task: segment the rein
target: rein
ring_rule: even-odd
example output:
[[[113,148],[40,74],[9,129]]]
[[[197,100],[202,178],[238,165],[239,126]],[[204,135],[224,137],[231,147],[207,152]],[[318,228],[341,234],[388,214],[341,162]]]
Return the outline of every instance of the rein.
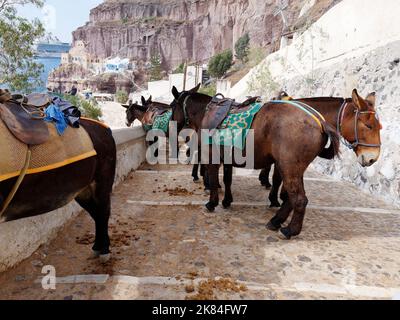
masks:
[[[381,147],[381,144],[369,144],[361,142],[360,142],[359,138],[358,129],[358,121],[360,120],[360,116],[364,114],[376,114],[376,112],[374,111],[361,111],[357,108],[356,107],[354,111],[355,115],[354,131],[355,135],[355,141],[354,143],[350,143],[345,140],[342,134],[342,126],[345,114],[345,112],[349,103],[348,103],[345,98],[344,101],[339,111],[338,117],[337,120],[337,131],[342,140],[343,144],[351,150],[354,150],[359,146],[375,148],[377,147]]]

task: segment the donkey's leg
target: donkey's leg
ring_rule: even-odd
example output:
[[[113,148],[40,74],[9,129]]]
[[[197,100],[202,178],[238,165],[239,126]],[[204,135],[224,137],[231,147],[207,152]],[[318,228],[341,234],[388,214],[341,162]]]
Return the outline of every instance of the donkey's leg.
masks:
[[[282,228],[280,229],[280,233],[284,238],[289,240],[291,237],[299,235],[301,232],[305,215],[305,213],[308,202],[305,191],[304,186],[303,175],[296,175],[298,176],[293,176],[284,181],[285,189],[288,193],[289,201],[294,209],[294,213],[291,221],[288,227]]]
[[[195,164],[193,165],[192,174],[193,180],[194,182],[198,182],[200,180],[198,174],[199,169],[200,165],[199,164]]]
[[[207,167],[206,165],[201,165],[200,169],[201,171],[201,175],[203,176],[203,180],[205,191],[210,191],[210,183],[209,176],[208,172]]]
[[[272,164],[268,164],[265,169],[262,170],[259,176],[259,180],[261,183],[261,185],[266,187],[266,189],[270,189],[272,186],[269,181],[269,177],[272,166]]]
[[[232,183],[233,167],[232,165],[224,165],[224,175],[225,193],[225,197],[222,203],[224,208],[226,209],[230,207],[233,201],[233,198],[231,190]]]
[[[101,259],[105,262],[109,259],[110,255],[110,240],[108,232],[108,226],[111,209],[111,203],[110,199],[111,189],[107,192],[100,186],[95,186],[97,187],[87,189],[76,197],[76,201],[89,213],[95,222],[95,229],[96,231],[94,247],[92,248],[96,255],[99,255]]]
[[[282,179],[279,171],[275,166],[273,178],[273,183],[271,191],[269,197],[269,199],[271,203],[270,208],[279,207],[281,206],[278,200],[278,195],[280,187],[282,183]]]
[[[285,223],[293,209],[293,207],[290,201],[285,201],[274,217],[269,221],[266,228],[272,231],[277,231],[281,228],[283,223]]]
[[[281,196],[283,194],[287,196],[283,198],[282,197],[283,203],[283,204],[276,214],[270,221],[267,225],[267,229],[274,231],[278,231],[287,220],[289,216],[293,209],[293,207],[290,201],[284,185],[282,188]],[[282,177],[282,175],[277,165],[275,165],[275,171],[278,172],[280,177]]]
[[[215,209],[219,204],[218,184],[219,184],[218,180],[219,169],[220,165],[216,165],[212,164],[206,166],[206,171],[208,175],[210,186],[210,201],[206,204],[206,208],[211,212],[215,211]]]

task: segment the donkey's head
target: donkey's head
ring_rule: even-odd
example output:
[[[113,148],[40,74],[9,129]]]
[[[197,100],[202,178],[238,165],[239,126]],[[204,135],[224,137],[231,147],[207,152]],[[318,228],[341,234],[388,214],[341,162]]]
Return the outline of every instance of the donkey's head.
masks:
[[[139,105],[137,102],[133,103],[130,99],[129,104],[130,105],[122,105],[126,110],[126,124],[129,128],[135,120],[139,120],[140,122],[142,118],[143,118],[144,114],[147,110],[147,108],[144,104],[144,106]],[[146,100],[142,97],[145,101],[146,103]],[[151,102],[151,98],[150,96],[150,100]]]
[[[185,91],[179,92],[175,86],[172,88],[172,92],[174,99],[174,101],[169,105],[172,109],[172,116],[171,121],[175,121],[177,124],[178,132],[181,131],[186,124],[187,118],[186,120],[185,109],[185,100],[192,94],[197,92],[200,88],[200,84],[194,88],[188,91]]]
[[[375,93],[371,93],[364,99],[360,97],[356,89],[352,92],[352,99],[345,102],[342,107],[338,121],[340,133],[350,143],[351,147],[357,155],[359,163],[364,167],[370,166],[377,162],[379,158],[381,149],[381,141],[380,132],[382,128],[379,118],[375,109],[376,98],[375,97]]]

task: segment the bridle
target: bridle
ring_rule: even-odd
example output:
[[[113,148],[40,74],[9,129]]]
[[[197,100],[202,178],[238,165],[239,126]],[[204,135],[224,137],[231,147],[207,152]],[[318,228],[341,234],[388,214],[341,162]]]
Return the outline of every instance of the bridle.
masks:
[[[190,124],[190,120],[187,113],[187,101],[190,97],[190,93],[189,93],[185,91],[183,92],[182,92],[178,98],[177,100],[175,97],[174,101],[178,106],[182,106],[182,108],[184,116],[184,127],[188,127]],[[185,98],[182,104],[181,103],[180,101],[184,94],[189,94]]]
[[[357,108],[356,107],[354,111],[355,115],[354,131],[355,133],[355,141],[354,143],[350,143],[346,141],[342,134],[342,126],[345,114],[345,112],[349,103],[345,98],[344,101],[341,107],[338,115],[337,124],[337,131],[339,135],[342,139],[343,144],[347,147],[352,150],[354,150],[359,146],[375,148],[377,147],[381,147],[382,144],[369,144],[361,142],[360,142],[359,138],[358,127],[358,123],[360,120],[361,115],[368,114],[374,114],[376,117],[376,112],[374,111],[361,111]]]

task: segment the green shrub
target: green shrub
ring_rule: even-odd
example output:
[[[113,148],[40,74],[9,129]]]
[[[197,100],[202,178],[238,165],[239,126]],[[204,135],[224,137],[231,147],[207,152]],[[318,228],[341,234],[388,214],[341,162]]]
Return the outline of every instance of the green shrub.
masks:
[[[248,59],[248,63],[247,63],[250,67],[254,67],[258,65],[266,58],[267,54],[265,49],[260,47],[254,47],[249,50]]]
[[[215,96],[216,94],[216,84],[211,84],[205,87],[201,87],[198,92],[204,94],[211,96]]]
[[[152,55],[150,61],[150,81],[155,81],[162,80],[162,60],[161,56],[157,53],[157,54]]]
[[[129,97],[128,93],[127,92],[123,90],[120,90],[116,92],[116,98],[117,102],[123,104],[127,102]]]
[[[242,63],[246,63],[248,61],[249,47],[250,41],[250,37],[248,33],[246,33],[246,34],[239,38],[235,44],[235,57],[241,61]]]
[[[279,85],[273,78],[270,71],[268,64],[264,63],[264,64],[260,66],[256,72],[252,75],[248,82],[248,86],[250,94],[256,95],[270,97],[275,91],[279,89]]]
[[[222,78],[232,66],[233,64],[233,55],[231,50],[227,50],[223,52],[212,57],[209,63],[208,67],[208,71],[211,76],[218,78]]]
[[[63,95],[59,97],[61,98],[68,101],[73,105],[77,107],[81,112],[83,117],[85,117],[99,121],[102,116],[102,112],[96,100],[95,99],[87,100],[83,99],[78,96],[74,96],[67,94]]]
[[[186,64],[182,63],[172,72],[173,74],[184,73],[185,65]]]

